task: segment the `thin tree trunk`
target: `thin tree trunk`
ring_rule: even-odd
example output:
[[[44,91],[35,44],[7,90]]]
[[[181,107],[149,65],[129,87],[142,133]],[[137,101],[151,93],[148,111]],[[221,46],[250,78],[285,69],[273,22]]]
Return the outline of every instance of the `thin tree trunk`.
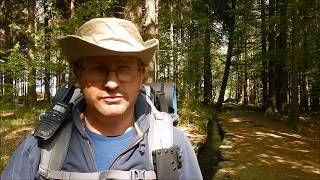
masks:
[[[243,101],[244,105],[248,105],[248,79],[247,64],[247,44],[245,41],[244,46],[245,46],[244,49],[245,49],[244,56],[244,84],[243,89],[244,95],[244,99]]]
[[[311,111],[315,112],[320,110],[320,80],[318,79],[314,79],[312,83],[311,96]],[[318,70],[318,76],[315,76],[319,78],[320,76],[320,61],[317,61],[315,64]],[[320,49],[320,43],[318,40],[316,43],[317,49]],[[318,57],[320,57],[320,51],[318,51],[317,56]]]
[[[311,92],[311,111],[314,112],[319,111],[320,107],[320,87],[319,82],[314,81],[312,85]]]
[[[298,86],[299,82],[298,75],[299,71],[298,67],[299,63],[299,57],[300,53],[299,40],[300,25],[299,18],[299,0],[293,0],[292,5],[292,25],[293,23],[292,32],[292,57],[291,61],[292,69],[292,94],[291,113],[290,123],[294,126],[296,126],[296,122],[298,121],[299,110],[298,97]]]
[[[28,32],[29,30],[28,39],[28,55],[30,63],[28,78],[28,86],[27,105],[32,105],[37,101],[36,86],[36,69],[34,53],[35,53],[35,44],[34,40],[35,28],[35,9],[36,3],[35,5],[35,0],[28,0]]]
[[[307,56],[308,47],[307,32],[308,34],[306,27],[306,16],[307,16],[305,11],[303,11],[302,14],[303,20],[301,21],[302,33],[303,33],[302,46],[303,50],[302,51],[302,61],[300,64],[301,69],[300,72],[300,108],[300,112],[305,113],[309,112],[308,101],[307,79],[307,72],[309,68],[308,65],[308,54]]]
[[[229,73],[231,64],[232,55],[234,43],[233,38],[234,30],[234,21],[233,23],[231,27],[230,26],[228,41],[228,47],[226,63],[224,72],[223,79],[219,96],[217,103],[217,107],[220,108],[221,108],[222,104],[224,100],[224,97],[227,84],[228,80]],[[234,18],[233,17],[233,22],[234,20]]]
[[[4,52],[3,56],[6,57],[9,55],[9,50],[12,48],[13,44],[13,40],[12,34],[10,30],[10,22],[11,14],[10,7],[11,5],[9,0],[4,0],[3,5],[4,5],[2,9],[4,13],[4,20],[3,24],[4,32],[4,41],[5,39],[4,46]],[[11,72],[5,72],[3,76],[4,78],[4,85],[0,87],[2,88],[3,86],[2,96],[0,97],[2,102],[11,103],[13,103],[14,98],[14,94],[12,92],[13,84],[13,80]]]
[[[43,3],[45,18],[44,17],[45,35],[45,61],[49,63],[51,61],[50,58],[51,57],[50,53],[51,51],[50,44],[49,40],[50,42],[49,19],[50,19],[48,9],[48,5],[47,0],[44,0]],[[46,65],[44,72],[45,72],[44,82],[45,86],[45,92],[44,99],[46,102],[50,102],[51,101],[50,84],[50,70],[49,70]]]
[[[183,97],[183,92],[185,92],[185,83],[181,83],[179,82],[183,82],[181,73],[179,73],[181,68],[186,66],[186,62],[183,56],[183,54],[182,52],[178,52],[178,62],[180,62],[177,66],[178,71],[177,74],[176,85],[179,85],[177,86],[176,87],[177,93],[179,97]],[[187,41],[188,39],[184,36],[187,30],[187,28],[184,24],[184,17],[182,12],[180,12],[180,19],[179,32],[180,38],[179,45],[187,43]]]
[[[65,66],[68,67],[68,71],[64,70],[60,70],[56,72],[57,80],[56,88],[58,89],[64,87],[68,84],[71,85],[73,79],[72,78],[72,68],[69,66]],[[73,18],[74,17],[75,5],[75,0],[66,0],[63,9],[66,9],[66,13],[63,13],[65,19]],[[67,62],[59,60],[57,61],[62,64],[66,64]],[[68,80],[67,78],[67,74],[69,74],[68,76]]]
[[[235,99],[237,104],[239,104],[239,103],[241,99],[241,91],[242,93],[241,88],[242,90],[241,86],[242,88],[241,83],[242,85],[241,80],[242,82],[241,76],[241,72],[239,66],[237,68],[237,80],[236,93],[236,97]]]
[[[159,0],[146,0],[145,7],[146,10],[145,17],[146,20],[145,23],[144,40],[147,40],[152,39],[156,37],[157,27],[156,29],[157,23],[156,25],[157,19],[157,14],[156,5],[157,5]],[[149,64],[147,70],[145,78],[145,82],[151,83],[149,82],[155,82],[155,60],[156,62],[155,55],[152,60]]]
[[[236,95],[235,100],[237,104],[239,104],[241,100],[242,92],[242,85],[243,87],[242,79],[243,75],[242,77],[242,70],[240,66],[242,64],[241,59],[241,54],[240,54],[236,56],[235,55],[235,59],[237,63],[236,62],[237,66],[236,64],[235,69],[237,78],[236,87]],[[239,41],[239,37],[235,37],[236,48],[240,50],[241,48],[242,43]]]
[[[251,84],[250,82],[251,91],[250,89],[250,97],[249,99],[250,103],[255,105],[257,104],[256,100],[257,102],[257,96],[258,92],[256,91],[258,91],[257,84],[257,80],[253,80]]]
[[[168,66],[168,79],[170,79],[170,72],[171,74],[170,70],[171,64],[173,64],[172,68],[172,72],[173,74],[175,73],[174,70],[176,64],[174,54],[174,29],[173,12],[173,2],[171,2],[169,3],[170,15],[170,26],[169,30],[170,34],[170,60],[167,66]],[[174,74],[173,77],[175,77]]]
[[[299,107],[300,111],[300,112],[305,113],[307,113],[309,111],[308,106],[308,99],[307,82],[306,70],[306,66],[304,61],[303,64],[305,65],[301,68],[302,70],[300,77],[300,109]]]
[[[265,1],[267,0],[261,0],[261,40],[262,58],[262,68],[263,66],[262,75],[262,84],[263,88],[262,93],[262,109],[265,110],[267,109],[268,99],[268,82],[267,78],[268,74],[267,69],[267,54],[266,34],[266,21],[265,23],[266,17],[266,9],[265,5],[266,3]]]
[[[68,84],[70,86],[74,84],[75,83],[73,74],[71,65],[69,63],[68,68],[68,82],[64,82],[66,81],[66,75],[67,74],[63,73],[62,80],[62,87],[66,86]],[[75,9],[76,0],[68,0],[68,6],[69,14],[68,14],[70,18],[73,18],[74,17]]]
[[[233,90],[232,86],[233,88],[233,78],[232,78],[231,78],[229,82],[230,84],[230,89],[228,97],[229,100],[233,99],[232,98],[232,94]],[[232,74],[231,76],[232,77]]]
[[[205,30],[204,48],[205,50],[203,67],[204,71],[203,70],[204,86],[204,90],[203,88],[204,94],[204,104],[207,105],[211,103],[212,101],[212,81],[211,62],[211,56],[210,52],[211,46],[210,33],[210,24],[211,22],[209,16],[208,18],[208,24]],[[208,14],[209,15],[209,11]]]
[[[217,103],[217,107],[220,108],[222,107],[222,103],[224,102],[224,97],[228,79],[231,63],[233,53],[234,41],[235,22],[235,15],[233,14],[234,15],[229,15],[230,21],[229,19],[228,30],[229,34],[228,41],[228,46],[226,63],[224,72],[223,79],[219,96]],[[234,10],[236,6],[236,0],[232,0],[231,3],[231,10]]]

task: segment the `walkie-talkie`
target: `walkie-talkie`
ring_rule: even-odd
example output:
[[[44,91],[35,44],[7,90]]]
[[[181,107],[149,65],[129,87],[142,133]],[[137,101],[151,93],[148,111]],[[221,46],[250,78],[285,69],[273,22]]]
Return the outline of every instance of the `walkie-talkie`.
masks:
[[[39,140],[41,141],[45,141],[51,138],[59,128],[68,115],[70,115],[70,111],[72,107],[72,103],[69,103],[70,100],[74,92],[75,88],[74,86],[70,86],[72,87],[65,88],[57,92],[52,104],[48,110],[43,114],[39,117],[40,120],[34,132],[35,137]]]

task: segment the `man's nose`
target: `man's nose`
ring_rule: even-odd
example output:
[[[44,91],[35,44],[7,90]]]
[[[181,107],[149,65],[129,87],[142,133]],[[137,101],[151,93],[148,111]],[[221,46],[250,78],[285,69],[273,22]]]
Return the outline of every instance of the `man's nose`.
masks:
[[[119,81],[115,71],[109,71],[106,76],[106,78],[105,87],[111,89],[116,89],[119,85]]]

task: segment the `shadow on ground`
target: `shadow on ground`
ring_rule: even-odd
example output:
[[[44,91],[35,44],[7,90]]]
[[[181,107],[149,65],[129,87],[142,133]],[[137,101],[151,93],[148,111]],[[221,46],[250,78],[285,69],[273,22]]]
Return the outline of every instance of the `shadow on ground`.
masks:
[[[277,121],[273,121],[265,117],[263,113],[251,110],[235,109],[230,111],[226,112],[221,115],[219,123],[226,132],[221,148],[223,158],[219,166],[219,171],[215,179],[235,179],[289,179],[320,179],[320,144],[317,137],[309,137],[289,128],[288,124]]]

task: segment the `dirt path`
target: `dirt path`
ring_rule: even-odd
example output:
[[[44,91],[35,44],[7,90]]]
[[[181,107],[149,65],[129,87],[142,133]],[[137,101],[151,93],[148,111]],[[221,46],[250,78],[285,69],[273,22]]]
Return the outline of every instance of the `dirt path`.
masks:
[[[314,179],[320,179],[320,144],[318,140],[319,131],[311,137],[296,133],[292,130],[283,122],[273,121],[265,117],[263,113],[247,110],[235,108],[222,114],[219,123],[226,132],[221,148],[223,157],[223,161],[218,164],[220,168],[214,179],[242,179],[246,180],[257,179],[269,180],[277,179],[282,180],[301,179],[305,180]]]

